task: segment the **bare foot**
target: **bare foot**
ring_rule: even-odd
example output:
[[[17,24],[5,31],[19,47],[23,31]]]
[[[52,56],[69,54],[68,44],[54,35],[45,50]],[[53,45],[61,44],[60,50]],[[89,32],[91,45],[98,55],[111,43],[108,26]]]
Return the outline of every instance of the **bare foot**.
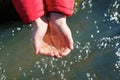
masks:
[[[58,53],[57,52],[56,47],[55,49],[53,45],[52,47],[52,42],[50,38],[48,27],[48,23],[44,21],[40,18],[36,19],[33,23],[33,33],[32,38],[35,51],[36,54],[39,54],[45,56],[55,56],[53,55]]]
[[[53,45],[57,50],[59,53],[55,53],[54,56],[55,57],[60,58],[64,56],[68,55],[73,48],[73,41],[70,29],[69,28],[66,23],[66,16],[62,14],[56,13],[50,13],[49,28],[50,26],[50,34]]]

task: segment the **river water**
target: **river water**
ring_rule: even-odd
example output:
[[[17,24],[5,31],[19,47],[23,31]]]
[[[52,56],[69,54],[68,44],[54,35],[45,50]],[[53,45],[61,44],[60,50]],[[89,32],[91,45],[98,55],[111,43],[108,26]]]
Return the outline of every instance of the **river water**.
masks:
[[[74,50],[67,56],[61,59],[57,59],[49,57],[44,57],[39,55],[35,55],[33,51],[33,49],[31,41],[31,35],[32,29],[31,25],[25,25],[22,23],[18,21],[19,22],[11,22],[4,24],[0,24],[0,80],[120,80],[120,0],[84,0],[76,4],[75,12],[73,16],[68,18],[67,22],[72,32],[72,33],[74,40]]]

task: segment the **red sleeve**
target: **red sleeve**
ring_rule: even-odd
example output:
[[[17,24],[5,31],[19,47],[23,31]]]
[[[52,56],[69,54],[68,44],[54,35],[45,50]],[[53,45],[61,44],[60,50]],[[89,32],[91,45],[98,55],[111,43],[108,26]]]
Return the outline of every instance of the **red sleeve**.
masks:
[[[25,23],[29,23],[36,19],[37,18],[43,16],[45,12],[43,11],[45,11],[44,8],[45,10],[44,6],[43,2],[44,3],[43,1],[45,0],[12,0],[13,3],[18,13],[22,19]]]
[[[15,7],[18,13],[22,19],[25,23],[29,23],[36,19],[37,18],[42,16],[45,15],[45,10],[46,12],[45,8],[46,10],[47,8],[47,12],[55,11],[53,12],[59,12],[64,14],[68,16],[71,16],[73,12],[74,2],[74,0],[12,0]]]
[[[47,10],[49,12],[53,11],[56,12],[60,12],[68,16],[72,16],[74,4],[74,0],[46,0]]]

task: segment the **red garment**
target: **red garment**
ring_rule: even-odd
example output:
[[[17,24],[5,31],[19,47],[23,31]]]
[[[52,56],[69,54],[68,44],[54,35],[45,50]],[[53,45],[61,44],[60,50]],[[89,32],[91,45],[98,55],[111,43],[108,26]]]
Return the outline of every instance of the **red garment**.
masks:
[[[25,23],[29,23],[36,19],[37,18],[38,18],[46,14],[47,13],[52,12],[50,11],[58,12],[62,13],[68,16],[72,16],[74,4],[74,0],[12,0],[15,7],[20,16]]]

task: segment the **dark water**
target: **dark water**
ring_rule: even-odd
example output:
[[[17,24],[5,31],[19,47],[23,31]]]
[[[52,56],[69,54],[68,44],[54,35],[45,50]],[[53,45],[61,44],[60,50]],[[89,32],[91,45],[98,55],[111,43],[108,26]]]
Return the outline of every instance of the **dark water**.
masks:
[[[73,16],[68,18],[67,21],[72,31],[74,40],[74,50],[67,56],[61,59],[50,58],[48,57],[43,57],[39,55],[35,55],[33,51],[31,40],[31,25],[24,25],[20,22],[12,22],[0,25],[0,80],[120,80],[120,0],[84,0],[79,4],[78,4],[75,10],[76,13]]]

